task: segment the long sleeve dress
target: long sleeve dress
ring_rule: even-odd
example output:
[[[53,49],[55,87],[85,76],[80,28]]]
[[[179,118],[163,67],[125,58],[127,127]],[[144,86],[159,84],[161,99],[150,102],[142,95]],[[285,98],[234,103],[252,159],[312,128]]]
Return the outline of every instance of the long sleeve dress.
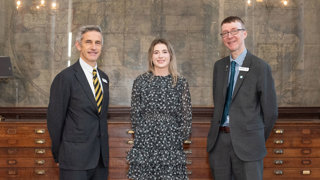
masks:
[[[142,180],[187,180],[186,165],[186,156],[183,150],[183,143],[189,136],[191,132],[192,117],[191,100],[188,84],[185,78],[179,75],[175,87],[172,83],[172,76],[154,76],[150,71],[137,77],[133,84],[131,106],[131,115],[132,127],[135,133],[133,148],[128,152],[127,159],[130,165],[128,175],[129,179]]]

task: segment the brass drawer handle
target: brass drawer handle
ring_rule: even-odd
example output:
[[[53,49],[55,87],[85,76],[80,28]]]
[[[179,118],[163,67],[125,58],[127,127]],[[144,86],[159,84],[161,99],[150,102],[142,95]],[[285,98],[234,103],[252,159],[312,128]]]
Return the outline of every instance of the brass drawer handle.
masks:
[[[36,139],[35,142],[37,144],[45,144],[46,140],[45,142],[45,139]]]
[[[276,165],[282,165],[283,164],[283,160],[275,160],[274,163]]]
[[[7,171],[7,174],[10,175],[17,175],[18,173],[16,169],[11,169]]]
[[[301,164],[306,165],[311,165],[312,163],[312,161],[310,160],[303,160],[302,159]]]
[[[45,170],[41,169],[36,169],[35,172],[37,175],[44,175],[46,173]]]
[[[191,144],[193,142],[190,140],[186,140],[185,139],[184,144]]]
[[[310,175],[311,174],[311,170],[302,170],[301,174],[302,172],[302,175]]]
[[[134,131],[132,130],[127,130],[127,133],[130,134],[134,134]]]
[[[284,152],[284,150],[282,149],[275,149],[274,152],[276,154],[283,154]]]
[[[302,141],[302,144],[312,144],[312,140],[310,139],[302,139],[301,143]]]
[[[284,142],[284,140],[280,139],[276,139],[278,140],[274,140],[274,144],[283,144]]]
[[[17,149],[15,148],[11,148],[7,150],[7,153],[11,155],[13,154],[17,154]]]
[[[16,134],[16,129],[14,128],[8,128],[7,133],[8,134]]]
[[[186,163],[187,165],[191,165],[192,164],[192,160],[187,160]]]
[[[187,171],[187,175],[192,175],[192,171]]]
[[[45,164],[45,160],[41,159],[37,160],[35,160],[35,163],[38,165],[44,165]]]
[[[35,129],[35,133],[38,134],[45,134],[45,129]]]
[[[13,160],[15,159],[12,160],[8,160],[7,163],[9,165],[13,165],[17,164],[17,160]]]
[[[283,175],[283,171],[281,170],[274,170],[274,174],[277,175]]]
[[[129,140],[128,139],[127,144],[133,145],[131,144],[134,144],[134,140]]]
[[[38,154],[45,154],[45,149],[35,149],[35,153]]]
[[[274,133],[277,134],[283,134],[284,133],[284,129],[274,129]]]
[[[311,154],[311,149],[303,149],[302,148],[301,153],[305,155],[306,154]]]
[[[8,144],[13,145],[13,144],[17,144],[17,140],[15,139],[11,139],[7,140]]]
[[[302,131],[302,134],[311,134],[311,129],[302,129],[301,133]]]
[[[184,153],[187,154],[192,154],[192,150],[190,149],[186,150],[184,150]]]

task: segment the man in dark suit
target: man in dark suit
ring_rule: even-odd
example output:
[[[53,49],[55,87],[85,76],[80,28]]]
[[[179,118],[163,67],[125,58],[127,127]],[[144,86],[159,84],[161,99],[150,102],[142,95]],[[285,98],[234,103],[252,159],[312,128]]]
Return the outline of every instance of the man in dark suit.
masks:
[[[97,67],[97,60],[100,56],[103,43],[103,39],[101,30],[99,26],[84,26],[80,28],[75,44],[80,53],[80,58],[76,63],[60,72],[54,79],[50,91],[50,100],[48,108],[47,124],[52,142],[52,152],[54,160],[58,163],[60,170],[60,179],[71,180],[106,180],[108,176],[109,151],[108,146],[107,116],[109,97],[109,84],[108,76]]]
[[[245,39],[247,35],[244,23],[239,17],[231,16],[223,20],[221,24],[221,36],[225,46],[230,50],[230,56],[224,58],[216,62],[214,66],[213,83],[214,114],[208,136],[207,143],[207,150],[209,153],[209,161],[213,176],[215,180],[229,180],[233,179],[240,180],[263,180],[263,159],[266,154],[265,142],[270,134],[278,115],[278,112],[275,89],[270,66],[264,61],[250,53],[245,46]]]

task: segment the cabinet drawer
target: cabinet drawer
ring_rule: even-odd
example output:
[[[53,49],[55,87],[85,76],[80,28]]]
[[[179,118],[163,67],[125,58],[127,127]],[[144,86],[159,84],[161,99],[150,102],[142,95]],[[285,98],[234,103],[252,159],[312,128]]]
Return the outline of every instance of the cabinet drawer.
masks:
[[[54,162],[53,158],[0,158],[0,167],[57,167],[56,163]]]
[[[268,168],[272,167],[277,168],[286,168],[290,167],[295,168],[309,168],[320,167],[320,158],[265,158],[264,161],[264,167]]]
[[[115,147],[117,148],[112,147],[114,148],[109,148],[109,153],[110,157],[117,158],[126,158],[127,154],[131,148],[132,147],[125,148],[121,148]]]
[[[0,141],[0,147],[50,147],[51,145],[51,141],[49,137],[41,137],[37,138],[31,137],[8,137],[6,138],[1,138]]]
[[[186,152],[187,157],[198,158],[204,158],[208,159],[208,154],[206,150],[206,148],[193,148],[185,147],[184,150],[185,154]]]
[[[265,168],[264,171],[264,180],[273,180],[284,179],[289,180],[287,179],[294,180],[302,180],[306,179],[311,180],[319,180],[320,178],[320,168]]]
[[[188,171],[188,177],[191,179],[213,179],[211,175],[211,173],[210,169],[193,168],[188,168],[187,173]]]
[[[193,123],[192,126],[192,137],[199,137],[207,139],[205,138],[207,138],[210,126],[210,124],[206,123]]]
[[[109,168],[109,180],[120,179],[128,179],[127,176],[128,169],[120,168]]]
[[[131,138],[126,138],[110,137],[109,135],[109,147],[112,148],[126,148],[130,149],[133,145],[133,141],[135,141]]]
[[[12,158],[17,157],[28,158],[32,157],[35,158],[39,158],[52,157],[51,148],[39,148],[41,147],[33,148],[23,148],[11,147],[13,148],[7,147],[1,147],[0,150],[0,158]]]
[[[320,148],[267,148],[267,153],[268,151],[267,157],[302,157],[300,158],[309,157],[320,157]]]
[[[188,157],[187,160],[187,168],[190,169],[210,169],[208,158],[194,158]]]
[[[188,140],[190,141],[189,145],[188,143],[184,143],[184,147],[195,148],[205,148],[206,150],[207,144],[207,138],[202,137],[198,138],[200,137],[192,137]]]
[[[49,137],[49,134],[47,128],[46,123],[9,123],[1,122],[0,133],[2,137]]]
[[[131,133],[135,133],[131,130],[131,124],[129,123],[109,123],[108,126],[108,131],[109,137],[122,138],[131,138],[133,137]]]
[[[23,180],[27,178],[26,177],[33,180],[55,180],[59,179],[59,169],[57,168],[0,168],[0,180],[10,179],[10,178],[19,180]]]
[[[271,136],[278,137],[284,136],[289,137],[299,137],[303,136],[314,137],[319,137],[320,135],[320,133],[319,124],[301,123],[296,124],[292,123],[281,125],[281,123],[277,123],[274,127],[272,132],[271,135]]]
[[[115,168],[124,169],[128,169],[129,167],[129,165],[126,159],[127,158],[113,158],[113,157],[109,159],[109,168]]]
[[[301,137],[288,136],[284,137],[271,137],[267,140],[266,145],[268,147],[320,147],[320,137]]]

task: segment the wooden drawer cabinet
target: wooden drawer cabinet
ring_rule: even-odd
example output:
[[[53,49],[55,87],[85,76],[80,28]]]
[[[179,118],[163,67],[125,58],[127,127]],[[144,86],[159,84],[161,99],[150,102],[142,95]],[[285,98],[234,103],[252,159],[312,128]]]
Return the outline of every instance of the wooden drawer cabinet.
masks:
[[[207,136],[209,129],[209,123],[195,122],[193,122],[192,127],[192,133],[190,139],[191,143],[189,144],[185,144],[184,146],[185,152],[187,155],[187,162],[188,176],[191,180],[198,179],[212,179],[208,159],[208,153],[206,152]]]
[[[299,117],[305,116],[313,119],[278,120],[266,144],[268,153],[264,161],[264,180],[320,180],[320,116],[317,108],[307,111],[302,108],[303,113],[298,113]],[[51,180],[57,180],[59,175],[59,170],[52,158],[51,149],[51,141],[46,126],[46,121],[44,120],[36,122],[21,121],[19,122],[0,122],[0,180],[14,179],[23,180],[28,179]],[[118,108],[114,108],[108,121],[110,153],[109,180],[127,180],[128,164],[126,160],[127,153],[132,146],[133,138],[128,113],[128,109]],[[187,167],[190,180],[212,180],[206,149],[207,136],[212,115],[211,110],[204,108],[200,108],[192,113],[194,113],[192,128],[192,134],[189,142],[184,145],[184,150],[187,155]],[[285,111],[279,116],[292,116],[297,110],[284,109]],[[5,110],[4,117],[9,116],[11,109],[1,108]],[[46,108],[44,108],[41,117],[45,117]],[[38,109],[36,109],[34,117],[38,117]]]
[[[46,127],[46,123],[42,122],[1,122],[0,135],[1,135],[0,144],[0,179],[45,179],[58,179],[58,170],[57,166],[52,157],[51,152],[51,143],[49,135]]]
[[[110,180],[117,179],[115,180],[123,179],[127,179],[127,174],[129,166],[126,160],[126,157],[128,152],[131,148],[133,145],[133,138],[131,133],[134,133],[132,132],[127,132],[131,130],[131,124],[127,122],[124,123],[120,122],[109,122],[108,124],[109,142],[109,151],[110,155],[109,170],[109,178]]]
[[[312,121],[300,120],[293,121],[287,120],[289,121],[278,121],[273,130],[267,142],[266,142],[268,154],[264,160],[264,165],[265,169],[264,174],[264,179],[269,180],[284,179],[288,179],[292,180],[297,179],[301,180],[306,179],[320,179],[320,121]]]

